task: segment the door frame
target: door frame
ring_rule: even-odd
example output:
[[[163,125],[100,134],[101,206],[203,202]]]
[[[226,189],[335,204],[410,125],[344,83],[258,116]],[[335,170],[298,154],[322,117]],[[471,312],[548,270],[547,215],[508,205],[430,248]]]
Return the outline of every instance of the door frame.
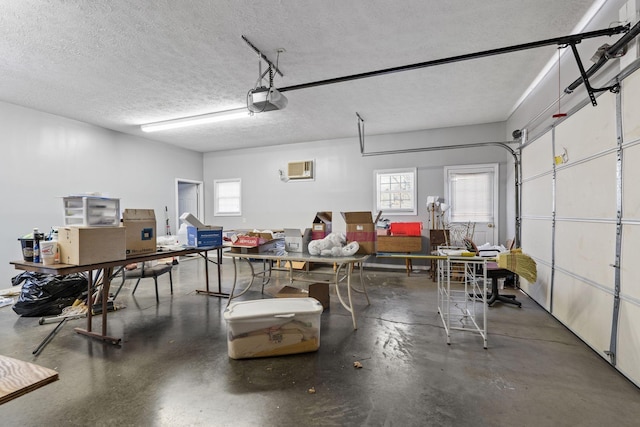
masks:
[[[176,235],[180,228],[179,207],[179,190],[180,184],[192,184],[196,185],[197,189],[198,199],[198,212],[192,213],[199,219],[204,222],[204,200],[203,181],[200,181],[188,179],[176,178],[175,183],[175,201],[176,231]]]
[[[500,205],[499,168],[499,163],[487,163],[485,164],[456,165],[444,166],[444,193],[446,198],[450,200],[449,185],[449,171],[464,171],[468,172],[475,171],[491,171],[493,174],[493,224],[488,224],[488,228],[492,229],[493,239],[493,245],[499,245]]]

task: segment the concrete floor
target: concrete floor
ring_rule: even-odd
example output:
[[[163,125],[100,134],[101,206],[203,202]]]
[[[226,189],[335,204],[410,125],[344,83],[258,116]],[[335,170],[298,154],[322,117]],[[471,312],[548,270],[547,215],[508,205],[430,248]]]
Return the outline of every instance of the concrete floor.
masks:
[[[31,353],[55,325],[38,325],[38,318],[20,318],[8,307],[0,308],[0,353],[57,370],[61,379],[0,406],[0,424],[6,426],[477,426],[636,426],[640,419],[640,390],[625,378],[524,294],[517,295],[523,308],[499,304],[489,308],[488,349],[483,349],[481,337],[473,333],[453,331],[449,346],[437,310],[436,286],[423,271],[408,277],[401,271],[364,270],[372,303],[368,307],[362,295],[355,295],[359,329],[354,331],[349,313],[340,305],[332,289],[331,307],[321,316],[321,344],[318,352],[260,359],[229,360],[223,314],[227,300],[196,294],[204,279],[203,259],[183,260],[174,269],[174,295],[170,295],[167,276],[161,277],[160,304],[156,304],[151,278],[142,282],[134,297],[130,296],[133,283],[128,281],[116,301],[127,308],[109,314],[109,334],[124,338],[121,346],[108,345],[74,333],[72,327],[85,325],[85,319],[69,321],[37,357]],[[223,289],[228,291],[234,274],[229,260],[223,266]],[[241,299],[262,298],[258,284]],[[285,283],[275,279],[266,291],[275,292]],[[363,369],[353,368],[354,361],[361,361]],[[243,267],[241,278],[246,280],[248,268]]]

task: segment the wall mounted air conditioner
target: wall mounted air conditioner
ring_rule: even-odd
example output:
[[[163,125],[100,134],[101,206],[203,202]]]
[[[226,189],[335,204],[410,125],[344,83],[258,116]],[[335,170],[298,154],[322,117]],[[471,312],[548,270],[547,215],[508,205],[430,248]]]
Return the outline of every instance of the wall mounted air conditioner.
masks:
[[[306,161],[288,162],[288,172],[287,177],[291,180],[310,180],[314,178],[313,161],[309,160],[310,161]]]

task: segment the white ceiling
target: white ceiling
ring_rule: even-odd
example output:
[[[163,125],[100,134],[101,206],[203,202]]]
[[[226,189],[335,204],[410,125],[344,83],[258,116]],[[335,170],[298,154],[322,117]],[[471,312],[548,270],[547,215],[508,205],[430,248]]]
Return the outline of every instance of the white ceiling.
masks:
[[[442,0],[233,0],[103,0],[97,1],[29,0],[0,0],[0,100],[202,152],[351,137],[357,136],[356,111],[365,119],[367,135],[505,121],[521,95],[556,51],[555,46],[287,92],[288,108],[238,120],[148,134],[139,131],[139,124],[245,106],[247,90],[254,88],[258,75],[258,57],[240,36],[244,35],[260,50],[275,62],[277,48],[285,48],[278,61],[285,77],[275,77],[275,87],[284,87],[568,35],[591,6],[594,0],[486,0],[480,1]]]

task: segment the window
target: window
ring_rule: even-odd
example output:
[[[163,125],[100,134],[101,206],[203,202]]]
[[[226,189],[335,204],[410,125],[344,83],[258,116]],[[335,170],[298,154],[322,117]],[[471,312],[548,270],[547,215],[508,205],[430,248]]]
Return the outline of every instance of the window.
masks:
[[[235,178],[237,179],[214,180],[214,216],[241,216],[241,178]]]
[[[492,223],[496,221],[495,214],[496,209],[495,202],[497,198],[495,192],[497,176],[497,165],[473,165],[469,166],[445,167],[445,178],[447,197],[450,206],[449,219],[451,223],[469,222],[478,223]]]
[[[375,212],[383,211],[385,214],[408,215],[417,215],[417,195],[416,168],[409,168],[407,169],[379,170],[374,171],[375,183],[375,193],[374,197],[376,201]]]

